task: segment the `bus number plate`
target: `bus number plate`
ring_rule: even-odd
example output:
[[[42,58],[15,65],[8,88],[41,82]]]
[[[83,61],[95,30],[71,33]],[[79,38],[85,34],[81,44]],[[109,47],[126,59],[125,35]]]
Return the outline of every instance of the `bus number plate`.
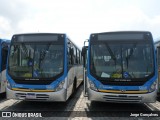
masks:
[[[26,99],[36,99],[36,95],[32,93],[28,93],[26,96]]]

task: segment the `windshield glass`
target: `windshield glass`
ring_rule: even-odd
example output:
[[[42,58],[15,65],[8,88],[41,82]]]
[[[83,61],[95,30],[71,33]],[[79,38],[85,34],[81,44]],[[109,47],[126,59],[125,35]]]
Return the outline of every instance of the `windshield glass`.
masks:
[[[99,42],[92,45],[91,46],[91,59],[90,66],[92,75],[99,78],[144,78],[152,74],[154,70],[153,58],[153,54],[152,52],[153,50],[152,45],[145,43],[119,43],[121,44],[113,43],[115,44],[111,43],[103,42],[104,43]]]
[[[49,78],[54,77],[62,73],[63,71],[63,45],[55,44],[52,42],[48,42],[50,43],[18,43],[12,44],[10,49],[9,64],[9,70],[8,70],[11,76],[17,77],[30,78]]]

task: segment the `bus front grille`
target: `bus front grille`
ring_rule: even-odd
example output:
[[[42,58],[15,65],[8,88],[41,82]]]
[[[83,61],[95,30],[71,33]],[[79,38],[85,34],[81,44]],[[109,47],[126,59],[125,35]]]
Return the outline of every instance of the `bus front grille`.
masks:
[[[137,81],[117,81],[119,82],[115,81],[110,81],[104,80],[100,80],[101,83],[105,85],[111,85],[115,86],[113,85],[124,86],[141,86],[145,84],[147,82],[145,81],[141,81],[143,80],[139,81],[141,80]]]
[[[49,98],[49,95],[45,94],[35,94],[34,92],[34,99],[33,97],[29,97],[27,96],[31,93],[16,93],[16,98],[23,100],[43,100],[41,101],[46,100],[50,99]]]
[[[116,95],[118,96],[114,95],[105,95],[104,94],[103,99],[105,99],[106,102],[118,102],[123,103],[121,102],[128,103],[140,103],[142,101],[142,97],[136,96],[122,95]]]

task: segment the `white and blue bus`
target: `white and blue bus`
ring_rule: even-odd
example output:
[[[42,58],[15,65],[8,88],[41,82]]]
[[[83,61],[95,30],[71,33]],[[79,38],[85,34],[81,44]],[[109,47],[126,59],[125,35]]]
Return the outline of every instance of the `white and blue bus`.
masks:
[[[7,89],[7,99],[15,99],[33,101],[66,101],[76,89],[80,84],[83,80],[83,70],[81,52],[75,44],[68,38],[66,34],[50,33],[29,33],[27,34],[17,34],[12,36],[11,42],[10,49],[8,57],[7,72],[7,82],[8,80],[6,91]]]
[[[0,93],[5,93],[6,91],[5,87],[6,89],[6,68],[7,60],[8,50],[10,42],[10,40],[2,39],[0,39],[0,57],[1,55],[0,60]]]
[[[151,33],[146,31],[119,31],[113,32],[95,33],[90,35],[88,50],[88,58],[86,70],[87,70],[86,78],[84,83],[86,83],[86,94],[88,95],[88,99],[92,101],[114,102],[125,103],[150,103],[156,101],[157,91],[157,70],[155,52],[154,45]],[[85,46],[82,50],[83,56],[85,55],[86,51]]]
[[[156,50],[157,55],[156,53],[157,56],[157,60],[158,74],[158,96],[160,96],[160,40],[158,40],[154,43]]]

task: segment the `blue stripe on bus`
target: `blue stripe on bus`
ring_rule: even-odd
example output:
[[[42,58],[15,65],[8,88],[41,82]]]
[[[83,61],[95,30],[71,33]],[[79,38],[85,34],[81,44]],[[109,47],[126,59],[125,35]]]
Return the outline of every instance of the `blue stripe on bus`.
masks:
[[[32,85],[20,84],[16,84],[11,77],[7,74],[7,79],[9,82],[12,88],[23,88],[36,89],[47,89],[47,86],[50,86],[54,89],[61,81],[65,80],[66,75],[64,74],[62,74],[64,75],[59,78],[53,81],[51,84],[47,85]]]
[[[155,81],[156,81],[157,78],[156,75],[146,82],[144,85],[140,86],[120,86],[108,85],[104,85],[99,81],[95,79],[95,78],[90,75],[88,75],[89,80],[94,81],[95,84],[98,89],[102,89],[106,90],[104,89],[113,90],[122,90],[120,89],[125,90],[140,90],[138,89],[145,90],[143,89],[144,87],[146,91],[146,88],[148,90],[153,83]]]

